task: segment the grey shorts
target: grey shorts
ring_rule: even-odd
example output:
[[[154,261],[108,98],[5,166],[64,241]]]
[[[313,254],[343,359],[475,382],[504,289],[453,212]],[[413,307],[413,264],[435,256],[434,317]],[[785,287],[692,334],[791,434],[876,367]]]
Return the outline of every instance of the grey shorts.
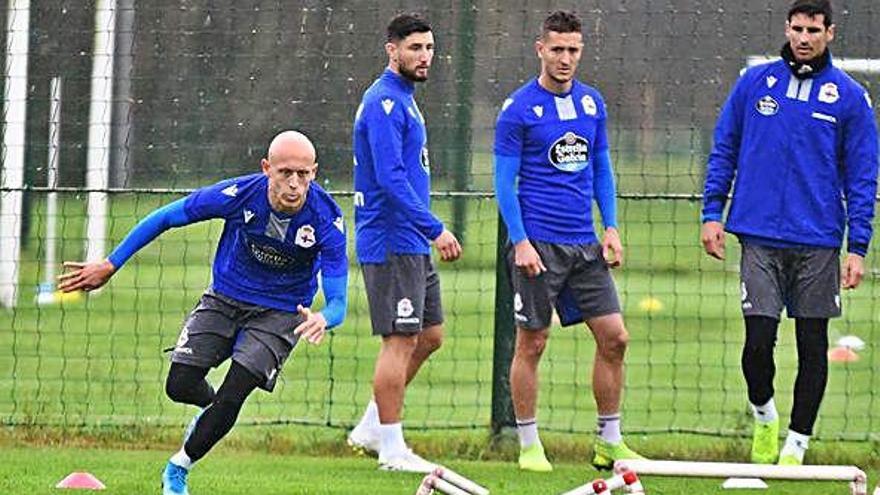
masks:
[[[390,255],[384,264],[365,264],[361,266],[369,306],[373,335],[408,334],[418,333],[424,328],[441,324],[443,320],[439,277],[428,255]]]
[[[283,365],[299,340],[292,330],[304,320],[298,313],[288,312],[241,302],[217,293],[210,289],[202,295],[199,302],[187,318],[171,356],[171,361],[205,368],[216,367],[230,357],[255,375],[265,380],[259,387],[271,392]]]
[[[778,319],[784,306],[789,318],[833,318],[841,315],[839,250],[832,248],[772,248],[749,243],[742,243],[741,273],[742,311],[745,316],[765,316]]]
[[[507,264],[514,294],[514,318],[517,326],[526,329],[537,330],[551,326],[552,310],[555,306],[564,327],[579,323],[591,318],[620,312],[620,306],[615,285],[608,266],[602,255],[602,248],[600,244],[565,245],[531,241],[548,271],[536,277],[528,277],[515,267],[513,245],[508,243]]]

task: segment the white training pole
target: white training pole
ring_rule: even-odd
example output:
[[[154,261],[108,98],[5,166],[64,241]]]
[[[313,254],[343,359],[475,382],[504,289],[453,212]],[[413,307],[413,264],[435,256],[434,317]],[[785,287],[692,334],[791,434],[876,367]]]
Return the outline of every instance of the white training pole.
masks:
[[[455,485],[441,478],[433,478],[433,484],[434,488],[444,494],[451,495],[471,495],[471,493],[462,489]]]
[[[853,72],[873,74],[880,73],[880,59],[876,58],[869,59],[859,58],[833,58],[833,65],[846,72]],[[747,67],[751,67],[757,65],[775,61],[780,59],[780,56],[751,55],[746,58]]]
[[[436,476],[453,484],[461,488],[474,495],[489,495],[489,490],[488,489],[446,467],[439,467],[433,472]]]
[[[0,305],[10,308],[16,306],[19,272],[19,263],[21,244],[22,193],[21,189],[24,184],[24,162],[27,92],[27,77],[30,4],[30,0],[9,0],[7,15],[7,34],[5,79],[3,109],[3,129],[2,172],[0,172],[0,188],[17,189],[0,193]]]
[[[785,466],[766,464],[676,461],[625,460],[615,462],[615,469],[632,470],[643,476],[649,475],[699,477],[731,477],[796,480],[841,481],[853,481],[865,477],[865,473],[856,466],[835,466],[819,465]]]
[[[61,111],[61,76],[56,76],[51,79],[50,89],[49,141],[47,177],[47,187],[55,189],[58,185],[58,170],[60,151]],[[46,220],[46,247],[43,283],[54,290],[56,249],[57,236],[56,232],[57,216],[57,193],[51,190],[47,195]]]
[[[96,0],[95,37],[91,86],[86,181],[86,186],[89,190],[87,204],[85,260],[90,261],[102,259],[105,255],[108,197],[105,191],[109,185],[109,169],[110,157],[115,38],[116,0]]]

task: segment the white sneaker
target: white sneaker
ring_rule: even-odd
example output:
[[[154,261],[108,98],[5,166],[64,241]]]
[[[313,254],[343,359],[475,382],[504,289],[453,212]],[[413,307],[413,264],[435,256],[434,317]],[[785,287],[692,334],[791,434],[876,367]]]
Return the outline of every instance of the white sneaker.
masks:
[[[379,469],[389,471],[398,471],[420,473],[432,473],[438,466],[426,460],[408,449],[403,452],[399,453],[387,458],[380,454],[379,457]]]
[[[378,454],[381,444],[381,439],[380,434],[377,428],[362,427],[361,425],[357,425],[350,433],[347,438],[347,444],[354,449],[363,453],[367,453]]]

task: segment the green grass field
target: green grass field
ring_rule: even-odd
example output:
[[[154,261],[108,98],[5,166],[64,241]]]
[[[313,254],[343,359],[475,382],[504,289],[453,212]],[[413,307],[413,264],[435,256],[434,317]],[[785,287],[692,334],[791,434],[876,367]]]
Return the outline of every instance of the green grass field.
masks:
[[[168,358],[160,350],[174,344],[181,322],[210,280],[209,262],[221,225],[215,221],[169,232],[130,262],[104,290],[84,301],[43,308],[34,304],[35,287],[42,277],[39,208],[22,268],[21,304],[12,312],[0,312],[0,417],[11,430],[25,430],[43,425],[95,428],[110,426],[183,428],[192,411],[170,402],[162,393]],[[623,426],[652,456],[701,458],[702,452],[687,441],[681,449],[653,442],[667,432],[702,432],[708,457],[743,461],[746,450],[740,445],[751,424],[738,362],[743,329],[740,316],[736,241],[730,238],[729,259],[722,264],[703,256],[698,239],[698,204],[686,201],[643,200],[619,202],[627,266],[615,274],[631,336]],[[405,419],[410,430],[428,430],[425,446],[488,430],[491,412],[495,279],[496,209],[491,199],[470,199],[463,262],[441,267],[448,340],[408,390]],[[341,440],[342,428],[355,422],[370,394],[370,378],[378,343],[371,337],[359,271],[352,270],[349,318],[330,340],[320,347],[301,346],[287,365],[275,394],[255,393],[242,412],[241,425],[281,424],[256,427],[270,435],[292,423],[327,425]],[[817,431],[829,448],[820,461],[838,460],[876,465],[880,401],[872,392],[880,389],[880,357],[871,344],[877,340],[877,284],[872,271],[860,289],[844,296],[845,317],[832,323],[832,336],[854,333],[869,343],[857,363],[833,364]],[[204,464],[204,486],[194,481],[196,493],[239,493],[245,476],[232,469],[238,462],[260,473],[263,493],[404,493],[415,491],[415,479],[376,474],[372,463],[336,452],[320,458],[268,456],[257,449],[244,449],[239,462],[237,451],[221,450]],[[121,452],[112,447],[82,450],[41,448],[46,443],[38,438],[9,442],[0,455],[9,460],[4,467],[27,475],[3,476],[2,493],[40,493],[76,461],[88,459],[110,476],[112,493],[140,493],[154,488],[156,475],[169,450]],[[589,386],[593,343],[584,328],[555,330],[541,369],[540,421],[544,431],[587,433],[593,429],[595,411]],[[442,457],[463,471],[485,474],[486,483],[506,493],[553,493],[595,477],[580,464],[563,465],[548,481],[518,474],[510,464],[480,461],[478,440],[459,456]],[[171,197],[122,195],[113,197],[111,240],[119,240],[137,219]],[[777,400],[784,418],[788,411],[796,361],[791,322],[782,325],[777,360]],[[61,252],[65,259],[79,259],[82,248],[82,201],[72,196],[62,201]],[[719,484],[714,481],[679,490],[677,482],[658,481],[652,493],[712,493]],[[662,309],[647,312],[639,305],[648,297],[660,301]],[[559,459],[573,464],[579,460],[574,447],[559,453]],[[11,459],[46,459],[37,467],[27,468]],[[451,200],[440,200],[434,206],[449,219]],[[714,442],[738,442],[739,448],[711,447]],[[837,447],[838,437],[863,441]],[[208,376],[218,385],[224,368]],[[576,444],[587,450],[588,439]]]

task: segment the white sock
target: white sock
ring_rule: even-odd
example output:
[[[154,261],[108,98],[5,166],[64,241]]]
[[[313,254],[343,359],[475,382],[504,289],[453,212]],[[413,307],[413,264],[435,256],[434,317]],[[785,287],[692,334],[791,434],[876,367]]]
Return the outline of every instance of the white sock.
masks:
[[[611,444],[616,444],[622,442],[622,437],[620,427],[620,413],[614,413],[616,414],[602,415],[597,416],[597,434],[605,441]]]
[[[181,449],[170,458],[170,462],[189,471],[194,463],[186,453],[184,448],[182,446]]]
[[[389,424],[381,424],[378,426],[381,438],[381,449],[380,454],[386,459],[405,452],[407,447],[403,437],[402,428],[402,424],[400,422]]]
[[[774,400],[772,397],[765,405],[757,405],[751,404],[753,411],[754,417],[758,422],[768,423],[777,419],[778,415]]]
[[[380,423],[379,419],[378,408],[375,400],[371,398],[361,419],[356,428],[367,428],[371,429],[378,428]]]
[[[789,430],[786,440],[780,455],[795,455],[799,460],[803,461],[805,453],[809,446],[810,436],[801,434],[795,431]]]
[[[518,435],[520,442],[521,448],[525,449],[535,444],[540,442],[538,434],[537,423],[536,418],[530,418],[526,419],[516,419]]]

